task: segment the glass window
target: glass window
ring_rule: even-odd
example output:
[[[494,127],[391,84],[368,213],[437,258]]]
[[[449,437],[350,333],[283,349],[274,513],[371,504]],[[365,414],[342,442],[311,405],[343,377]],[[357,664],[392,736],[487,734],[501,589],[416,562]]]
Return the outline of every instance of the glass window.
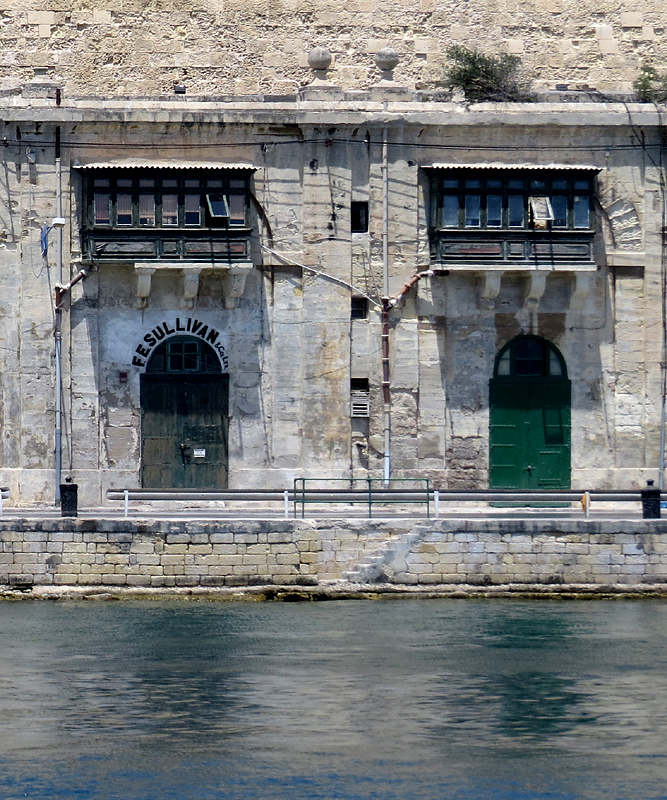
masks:
[[[200,200],[200,195],[186,194],[184,198],[184,219],[185,225],[200,225],[201,221]]]
[[[111,225],[110,208],[110,194],[104,193],[96,194],[94,196],[94,220],[96,225]]]
[[[574,227],[576,229],[588,229],[590,226],[590,200],[589,196],[575,196],[574,199],[573,209]]]
[[[207,204],[210,215],[215,218],[226,218],[230,216],[227,198],[224,194],[207,194],[206,197]]]
[[[87,225],[150,228],[205,227],[226,228],[232,226],[242,227],[247,225],[247,201],[248,179],[207,172],[184,174],[174,171],[164,172],[135,169],[111,170],[104,176],[88,175]]]
[[[527,377],[542,376],[545,374],[544,363],[544,344],[540,339],[526,338],[521,338],[514,345],[514,375]]]
[[[174,194],[162,194],[162,225],[167,226],[174,226],[178,225],[178,195]]]
[[[244,226],[246,221],[245,216],[245,195],[235,194],[230,194],[229,199],[229,225]]]
[[[458,195],[444,195],[443,200],[443,219],[442,223],[444,227],[458,227],[459,223],[459,199]]]
[[[478,170],[469,177],[461,170],[461,177],[443,176],[437,184],[439,197],[433,199],[440,214],[439,227],[457,228],[462,224],[468,228],[504,228],[508,229],[527,228],[531,219],[540,224],[531,225],[531,229],[546,232],[554,228],[588,230],[592,227],[592,177],[541,170],[533,174],[519,170],[508,172],[488,169],[488,175],[477,178]],[[580,186],[588,187],[588,192],[573,187]],[[470,191],[456,192],[461,186]],[[460,170],[451,170],[456,174]]]
[[[118,226],[131,226],[133,222],[132,207],[132,195],[128,194],[118,194],[116,198],[117,217],[116,222]]]
[[[524,227],[525,213],[525,203],[524,196],[520,195],[510,195],[508,199],[508,223],[510,228],[519,228]]]
[[[498,362],[497,369],[497,375],[502,376],[510,376],[510,349],[508,348],[505,352],[500,358]]]
[[[558,356],[554,350],[550,348],[549,353],[549,374],[552,376],[562,376],[562,368],[560,360]]]
[[[496,195],[487,195],[487,227],[502,227],[502,196]]]
[[[480,227],[481,223],[481,195],[466,195],[465,200],[465,223],[466,227]]]
[[[567,227],[568,223],[568,198],[563,195],[556,195],[551,197],[551,202],[554,216],[553,223],[553,227]]]
[[[156,221],[155,206],[155,194],[141,194],[139,197],[139,226],[154,226]]]

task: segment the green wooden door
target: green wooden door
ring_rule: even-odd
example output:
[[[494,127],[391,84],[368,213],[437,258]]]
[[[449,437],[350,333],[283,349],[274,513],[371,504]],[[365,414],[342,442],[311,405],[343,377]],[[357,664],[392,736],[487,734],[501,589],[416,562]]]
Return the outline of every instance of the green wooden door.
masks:
[[[227,487],[228,460],[228,375],[224,374],[142,374],[141,379],[142,432],[142,485],[147,488],[190,488],[213,489]]]
[[[513,489],[561,489],[570,487],[570,381],[565,378],[546,378],[496,377],[490,381],[490,487]]]

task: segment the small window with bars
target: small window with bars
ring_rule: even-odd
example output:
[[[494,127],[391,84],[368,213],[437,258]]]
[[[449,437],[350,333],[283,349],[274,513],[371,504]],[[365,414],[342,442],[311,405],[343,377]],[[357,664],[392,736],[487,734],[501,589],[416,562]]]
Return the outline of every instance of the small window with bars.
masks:
[[[353,378],[351,381],[351,391],[350,414],[352,418],[366,418],[370,417],[370,397],[369,380],[365,378]]]

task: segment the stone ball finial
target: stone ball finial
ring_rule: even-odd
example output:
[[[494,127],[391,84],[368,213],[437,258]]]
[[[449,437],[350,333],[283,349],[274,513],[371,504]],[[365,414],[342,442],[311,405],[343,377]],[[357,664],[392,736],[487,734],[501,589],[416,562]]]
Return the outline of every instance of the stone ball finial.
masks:
[[[312,71],[326,71],[330,66],[332,61],[332,57],[330,52],[326,47],[318,46],[311,50],[308,56],[308,64]]]
[[[389,72],[394,70],[399,61],[399,56],[396,50],[390,47],[384,47],[375,53],[375,63],[379,70],[383,72]]]

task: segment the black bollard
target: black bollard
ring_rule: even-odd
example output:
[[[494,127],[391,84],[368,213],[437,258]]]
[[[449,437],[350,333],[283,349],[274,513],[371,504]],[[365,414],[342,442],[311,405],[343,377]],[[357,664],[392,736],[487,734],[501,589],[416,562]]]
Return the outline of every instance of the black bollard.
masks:
[[[642,510],[644,519],[656,519],[661,518],[660,498],[661,490],[654,486],[654,480],[647,480],[647,487],[641,490]]]
[[[60,485],[61,513],[61,517],[78,517],[78,484],[72,483],[72,478],[68,477],[65,483]]]

